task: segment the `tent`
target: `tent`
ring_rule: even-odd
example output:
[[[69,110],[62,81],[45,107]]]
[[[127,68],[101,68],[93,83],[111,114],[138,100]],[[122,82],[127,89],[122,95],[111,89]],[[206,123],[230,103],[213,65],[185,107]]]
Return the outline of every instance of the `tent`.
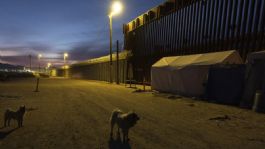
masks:
[[[244,65],[214,65],[216,66],[211,66],[209,70],[207,83],[205,95],[204,97],[211,101],[215,101],[217,103],[225,104],[234,105],[238,106],[240,103],[242,99],[242,95],[244,91],[244,82],[245,78],[246,66]]]
[[[244,91],[243,100],[241,104],[242,107],[251,108],[253,105],[255,97],[255,95],[257,92],[261,92],[263,96],[261,97],[263,98],[262,101],[263,101],[258,108],[260,108],[261,112],[265,112],[265,67],[265,51],[261,51],[257,52],[254,52],[249,54],[247,60],[247,67],[245,83],[245,87]]]
[[[152,65],[151,72],[151,85],[152,89],[157,91],[175,93],[188,96],[194,96],[198,97],[204,94],[205,88],[205,84],[207,80],[209,69],[211,65],[224,64],[244,64],[240,56],[237,51],[233,50],[231,51],[227,51],[210,53],[180,56],[169,57],[165,57],[161,59]]]

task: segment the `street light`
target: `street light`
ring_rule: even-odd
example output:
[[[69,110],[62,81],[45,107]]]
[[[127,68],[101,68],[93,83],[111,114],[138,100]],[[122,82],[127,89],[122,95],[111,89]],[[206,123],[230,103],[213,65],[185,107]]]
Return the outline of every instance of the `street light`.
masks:
[[[109,16],[109,20],[110,34],[110,68],[109,66],[110,74],[110,83],[112,83],[112,17],[116,15],[117,15],[122,12],[123,7],[121,2],[116,0],[116,1],[113,2],[111,6],[111,10],[108,16]]]
[[[63,57],[64,55],[64,68],[63,66],[64,72],[64,77],[66,77],[66,70],[67,68],[66,61],[69,55],[67,54],[69,53],[64,53]]]
[[[64,59],[66,59],[68,57],[68,53],[64,53]]]
[[[47,68],[49,69],[50,68],[52,64],[51,63],[47,63]]]
[[[68,57],[68,53],[64,53],[64,64],[66,68],[66,60]]]
[[[52,64],[49,62],[48,64],[47,62],[46,73],[48,73],[50,68]]]
[[[40,71],[40,59],[42,58],[42,54],[38,54],[38,59],[39,69],[39,73]]]
[[[112,16],[120,14],[123,8],[122,3],[121,2],[116,0],[116,1],[113,2],[111,7],[111,11],[109,15],[113,15]]]

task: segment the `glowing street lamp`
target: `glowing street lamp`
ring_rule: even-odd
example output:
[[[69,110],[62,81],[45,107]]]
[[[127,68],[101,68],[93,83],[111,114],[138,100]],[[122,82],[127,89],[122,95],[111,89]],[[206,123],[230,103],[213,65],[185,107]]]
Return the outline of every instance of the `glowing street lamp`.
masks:
[[[65,61],[68,56],[68,53],[64,53],[64,59]]]
[[[48,73],[52,64],[49,62],[48,64],[47,62],[46,73]]]
[[[50,68],[52,64],[51,63],[47,63],[47,68],[49,69]]]
[[[116,0],[116,1],[113,2],[111,6],[111,11],[109,15],[112,16],[120,14],[122,11],[123,7],[121,2]]]
[[[68,57],[69,56],[68,53],[64,53],[64,62],[65,64],[66,60]]]
[[[39,61],[41,57],[42,59],[42,54],[38,54],[38,57]]]
[[[64,58],[64,67],[63,65],[64,71],[64,77],[66,77],[66,70],[67,68],[66,61],[69,55],[67,54],[69,53],[65,53],[63,54]]]
[[[110,68],[109,66],[110,74],[110,83],[112,83],[112,29],[113,31],[112,26],[112,17],[121,13],[123,8],[122,4],[121,2],[116,0],[116,1],[113,2],[111,6],[111,10],[108,16],[109,16],[109,20],[110,34]]]
[[[63,67],[66,67],[66,61],[69,55],[67,54],[69,53],[64,53],[64,64],[65,66]]]

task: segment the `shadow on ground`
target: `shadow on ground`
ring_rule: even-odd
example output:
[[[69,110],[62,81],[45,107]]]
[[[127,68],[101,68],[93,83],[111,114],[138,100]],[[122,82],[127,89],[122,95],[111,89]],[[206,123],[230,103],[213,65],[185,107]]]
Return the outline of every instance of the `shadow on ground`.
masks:
[[[26,108],[26,111],[30,112],[33,111],[38,110],[38,108],[34,108],[30,107],[32,108]]]
[[[7,136],[13,132],[17,129],[19,128],[13,128],[13,129],[6,131],[4,131],[0,130],[0,140],[2,140],[7,137]],[[5,128],[3,127],[1,128],[0,129],[1,129]]]
[[[0,99],[14,100],[22,99],[21,98],[21,96],[5,95],[0,94]]]
[[[124,142],[122,142],[120,137],[117,137],[117,139],[110,138],[108,143],[109,145],[109,149],[131,149],[131,147],[129,143],[129,142],[122,143]]]

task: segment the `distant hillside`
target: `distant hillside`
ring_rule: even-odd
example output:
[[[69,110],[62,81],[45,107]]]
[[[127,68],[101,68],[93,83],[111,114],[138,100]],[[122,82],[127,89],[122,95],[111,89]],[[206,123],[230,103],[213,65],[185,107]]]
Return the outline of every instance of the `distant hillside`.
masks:
[[[0,69],[23,69],[24,67],[23,66],[15,65],[8,64],[0,63]]]

